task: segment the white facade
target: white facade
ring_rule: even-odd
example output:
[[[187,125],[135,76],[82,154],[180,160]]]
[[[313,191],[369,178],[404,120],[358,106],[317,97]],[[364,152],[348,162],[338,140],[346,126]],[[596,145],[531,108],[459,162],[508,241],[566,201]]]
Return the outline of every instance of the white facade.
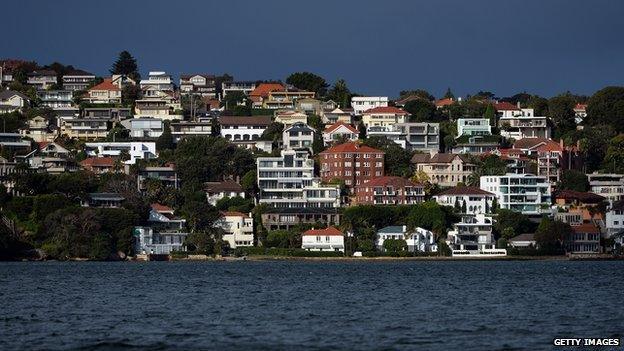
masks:
[[[351,126],[343,123],[339,123],[331,126],[325,129],[323,133],[323,140],[325,145],[328,145],[335,141],[344,139],[347,141],[353,141],[357,140],[359,135],[357,130]]]
[[[239,91],[244,93],[245,95],[249,95],[256,87],[256,82],[248,81],[231,81],[227,82],[222,82],[222,93],[224,98],[227,94],[232,92]]]
[[[378,97],[368,96],[362,96],[358,97],[352,97],[351,101],[351,105],[356,115],[362,115],[364,111],[372,108],[379,107],[387,107],[389,101],[388,97],[384,97],[376,96]]]
[[[587,175],[590,186],[590,191],[606,198],[610,201],[624,200],[624,174],[605,174],[593,173]]]
[[[121,124],[126,128],[130,130],[130,137],[135,138],[157,138],[162,135],[163,131],[163,123],[162,119],[154,118],[135,118],[122,121]]]
[[[173,91],[173,82],[170,75],[166,74],[166,72],[162,71],[150,71],[147,79],[141,79],[140,84],[141,89],[152,88],[162,91]]]
[[[624,232],[624,207],[622,203],[619,203],[618,206],[615,206],[606,212],[605,219],[605,224],[607,232],[608,237],[613,235],[617,233]]]
[[[302,249],[310,251],[323,251],[344,252],[344,235],[334,227],[330,227],[325,229],[312,229],[302,233],[301,240],[302,238]]]
[[[148,220],[149,226],[141,227],[135,227],[133,231],[135,252],[139,254],[169,254],[174,251],[181,251],[185,250],[184,242],[188,234],[185,229],[185,219],[175,217],[173,209],[160,205],[155,208],[153,204]]]
[[[259,189],[259,203],[266,204],[276,207],[299,208],[312,207],[331,208],[340,207],[340,191],[338,185],[321,185],[320,179],[314,176],[314,160],[308,158],[307,151],[286,150],[281,152],[281,157],[258,157],[257,162],[257,182]]]
[[[496,194],[498,205],[500,208],[507,209],[529,215],[549,214],[551,203],[551,187],[550,183],[546,177],[538,176],[531,174],[513,174],[509,173],[501,176],[482,176],[480,179],[480,189]]]
[[[496,249],[494,238],[492,234],[492,228],[493,222],[492,217],[488,217],[484,215],[480,214],[475,216],[464,217],[461,222],[454,224],[454,230],[448,232],[446,241],[452,251],[452,256],[465,257],[478,256],[504,256],[507,254],[505,249]]]
[[[153,159],[157,157],[155,142],[92,142],[90,143],[85,143],[85,151],[89,157],[119,157],[124,150],[129,153],[130,159],[124,162],[126,164],[135,164],[137,159]]]
[[[231,248],[253,246],[253,219],[251,216],[238,212],[226,212],[222,213],[223,217],[218,222],[218,224],[225,232],[222,239],[228,242]]]
[[[483,118],[459,118],[457,121],[457,132],[458,137],[464,135],[476,136],[477,135],[492,135],[491,131],[490,120]]]
[[[59,108],[70,107],[73,105],[73,92],[66,90],[43,90],[41,91],[37,91],[37,96],[41,101],[41,105],[55,109]]]
[[[283,131],[283,141],[284,149],[300,149],[305,148],[312,151],[312,144],[314,140],[314,136],[315,132],[314,129],[305,124],[301,123],[295,123]]]
[[[407,226],[389,226],[379,230],[377,233],[376,248],[383,253],[385,250],[383,246],[384,241],[390,239],[396,239],[405,240],[407,244],[409,253],[415,251],[422,252],[437,252],[437,246],[434,233],[428,230],[418,227],[411,231],[408,231]]]
[[[439,123],[424,123],[414,122],[412,123],[397,123],[390,126],[372,126],[367,128],[367,137],[377,136],[384,137],[393,141],[404,149],[411,151],[419,151],[433,153],[439,152]]]
[[[534,116],[534,109],[521,109],[519,110],[505,110],[499,111],[499,115],[502,114],[499,120],[500,133],[502,137],[518,140],[525,138],[543,138],[548,139],[551,137],[550,128],[548,125],[548,118],[544,116]]]
[[[457,193],[443,191],[442,193],[433,196],[433,199],[439,204],[443,206],[455,207],[459,206],[459,212],[465,214],[485,214],[492,211],[492,202],[494,198],[494,194],[484,194],[484,191],[477,189],[478,191],[473,192]],[[459,188],[451,188],[455,190]],[[466,211],[463,211],[464,207]]]

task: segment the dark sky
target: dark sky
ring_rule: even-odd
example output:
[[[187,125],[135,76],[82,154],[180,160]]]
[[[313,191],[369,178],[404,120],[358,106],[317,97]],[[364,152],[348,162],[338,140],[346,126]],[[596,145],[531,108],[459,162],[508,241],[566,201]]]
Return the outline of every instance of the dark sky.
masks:
[[[439,97],[449,86],[456,94],[463,95],[489,89],[502,97],[523,91],[549,96],[568,91],[581,94],[590,94],[607,85],[624,85],[624,1],[544,1],[454,1],[334,0],[296,1],[184,1],[180,0],[36,1],[6,1],[0,7],[0,15],[3,38],[0,42],[0,57],[31,59],[43,64],[57,60],[104,76],[120,50],[127,49],[136,57],[143,75],[150,70],[165,70],[177,77],[182,72],[229,73],[239,80],[284,79],[290,72],[307,70],[319,74],[331,83],[337,78],[344,78],[352,90],[362,94],[397,96],[400,90],[422,88]]]

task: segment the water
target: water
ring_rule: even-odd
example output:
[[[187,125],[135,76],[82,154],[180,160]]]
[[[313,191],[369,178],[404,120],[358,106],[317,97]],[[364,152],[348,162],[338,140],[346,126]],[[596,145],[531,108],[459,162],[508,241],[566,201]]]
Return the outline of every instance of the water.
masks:
[[[325,262],[287,261],[265,262],[238,261],[234,262],[65,263],[59,262],[25,263],[0,263],[0,350],[381,350],[474,350],[551,349],[553,337],[621,337],[624,330],[624,309],[622,305],[624,286],[624,262],[515,261],[426,262],[420,261],[384,262]]]

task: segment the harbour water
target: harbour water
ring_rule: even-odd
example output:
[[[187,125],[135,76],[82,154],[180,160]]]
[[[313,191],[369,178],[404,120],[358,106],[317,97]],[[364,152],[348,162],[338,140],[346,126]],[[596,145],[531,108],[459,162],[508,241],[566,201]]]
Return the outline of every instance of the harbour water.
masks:
[[[144,262],[140,263],[60,262],[0,263],[0,350],[458,350],[550,350],[554,337],[622,337],[624,330],[624,261],[382,261],[335,262],[331,261],[238,261],[234,262]]]

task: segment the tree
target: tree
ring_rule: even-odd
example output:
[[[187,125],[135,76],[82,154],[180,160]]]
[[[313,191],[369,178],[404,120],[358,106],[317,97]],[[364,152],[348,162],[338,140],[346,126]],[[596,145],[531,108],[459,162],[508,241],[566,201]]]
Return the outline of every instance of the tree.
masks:
[[[624,134],[619,134],[611,139],[608,146],[604,159],[603,164],[604,169],[610,172],[617,173],[624,173]]]
[[[352,95],[347,85],[346,81],[342,79],[338,79],[329,91],[327,97],[337,103],[338,103],[341,108],[346,108],[350,107],[350,103]]]
[[[550,99],[548,102],[548,110],[550,119],[553,123],[555,128],[555,135],[560,137],[568,131],[576,129],[575,114],[574,110],[575,102],[570,96],[564,95],[560,95]]]
[[[435,120],[436,107],[431,101],[419,99],[408,101],[403,108],[410,114],[410,121],[415,122],[426,122]]]
[[[361,140],[366,140],[367,138],[367,132],[366,127],[363,122],[358,125],[358,139]]]
[[[537,116],[544,116],[548,114],[548,100],[542,97],[536,95],[532,95],[527,101],[527,107],[534,109],[534,115]]]
[[[407,242],[403,239],[386,239],[383,244],[383,248],[384,248],[386,252],[397,254],[397,253],[407,251],[408,247]]]
[[[443,97],[445,99],[454,99],[455,97],[453,93],[452,92],[450,87],[448,87]]]
[[[260,140],[266,140],[276,142],[282,139],[282,136],[284,128],[284,124],[277,122],[272,122],[271,125],[270,123],[260,137]]]
[[[171,132],[170,123],[169,121],[165,121],[163,124],[163,133],[157,138],[156,143],[156,147],[158,151],[165,150],[172,150],[174,147],[174,140]]]
[[[241,179],[240,183],[242,188],[245,192],[247,194],[252,197],[256,195],[258,190],[257,185],[257,174],[255,169],[251,170],[249,170]]]
[[[367,138],[364,142],[364,144],[373,148],[381,150],[385,152],[385,160],[384,165],[386,174],[395,176],[408,177],[411,173],[411,153],[404,149],[394,142],[384,137],[375,136]]]
[[[588,101],[587,112],[587,116],[584,120],[584,124],[595,126],[610,125],[616,132],[620,133],[624,132],[624,87],[611,86],[602,89],[595,93]]]
[[[490,126],[495,127],[497,127],[497,119],[496,112],[493,105],[492,104],[488,104],[484,114],[484,118],[488,119],[490,122]]]
[[[113,65],[110,70],[110,74],[115,74],[127,76],[136,81],[140,80],[140,75],[138,72],[138,68],[136,60],[129,52],[124,50],[119,54],[118,58]]]
[[[505,209],[499,209],[497,213],[496,220],[494,227],[495,231],[499,234],[503,234],[507,228],[511,228],[512,233],[516,234],[529,233],[533,232],[534,228],[534,224],[530,221],[528,217],[518,212],[513,211]],[[507,233],[511,233],[508,230]],[[494,208],[494,202],[493,205]]]
[[[228,92],[221,102],[221,105],[226,108],[226,110],[232,109],[233,107],[241,104],[245,104],[247,100],[247,96],[244,92],[240,91],[230,91],[232,92]]]
[[[562,247],[563,240],[572,234],[572,229],[569,224],[559,221],[555,221],[545,216],[541,221],[535,233],[534,239],[540,251],[547,254],[559,254],[563,253],[563,245]]]
[[[287,83],[292,85],[299,89],[315,92],[317,97],[322,97],[326,95],[328,86],[329,86],[323,78],[315,74],[308,72],[296,72],[287,77],[286,82]]]
[[[564,190],[572,190],[582,192],[589,191],[589,183],[587,177],[585,173],[573,170],[566,170],[562,173],[560,182],[557,185],[557,189]]]
[[[430,101],[434,100],[434,96],[432,95],[427,91],[423,89],[418,89],[414,90],[404,90],[399,93],[400,98],[410,97],[411,96],[415,96],[425,100]]]

